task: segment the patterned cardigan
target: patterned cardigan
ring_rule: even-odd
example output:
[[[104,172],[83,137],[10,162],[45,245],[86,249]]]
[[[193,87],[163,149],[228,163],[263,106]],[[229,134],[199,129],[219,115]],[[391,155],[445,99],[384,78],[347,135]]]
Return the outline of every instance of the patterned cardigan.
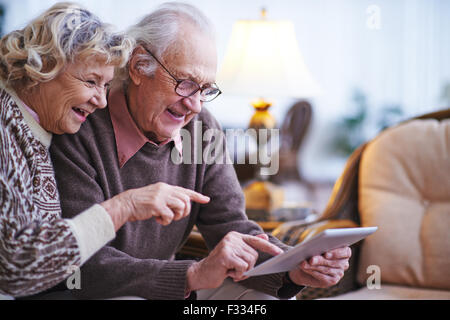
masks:
[[[114,238],[115,234],[111,220],[103,208],[97,205],[83,212],[80,219],[62,219],[58,193],[53,168],[48,150],[51,140],[51,134],[45,131],[29,114],[21,101],[12,91],[0,88],[0,290],[0,294],[15,296],[25,296],[35,294],[52,287],[67,278],[74,269],[82,264],[97,250]]]

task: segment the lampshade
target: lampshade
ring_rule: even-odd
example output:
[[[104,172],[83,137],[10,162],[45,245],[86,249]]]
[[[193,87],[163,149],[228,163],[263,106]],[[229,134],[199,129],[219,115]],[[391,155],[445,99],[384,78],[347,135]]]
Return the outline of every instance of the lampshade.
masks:
[[[318,95],[320,91],[319,87],[312,77],[304,62],[296,37],[293,23],[289,21],[274,21],[263,19],[259,20],[240,20],[234,24],[231,37],[224,60],[220,69],[217,82],[226,94],[245,95],[256,97],[276,98],[277,97],[308,98]]]

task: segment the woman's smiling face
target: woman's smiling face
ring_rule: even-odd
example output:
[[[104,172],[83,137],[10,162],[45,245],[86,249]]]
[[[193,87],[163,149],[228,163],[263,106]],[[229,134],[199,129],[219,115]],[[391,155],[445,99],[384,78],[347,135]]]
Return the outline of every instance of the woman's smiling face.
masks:
[[[41,126],[48,131],[55,134],[74,133],[78,131],[88,115],[92,113],[99,108],[104,108],[106,105],[106,92],[108,87],[114,76],[114,67],[106,64],[100,60],[92,59],[87,61],[70,63],[64,71],[54,79],[45,83],[40,83],[34,91],[32,95],[28,97],[26,103],[38,114]]]

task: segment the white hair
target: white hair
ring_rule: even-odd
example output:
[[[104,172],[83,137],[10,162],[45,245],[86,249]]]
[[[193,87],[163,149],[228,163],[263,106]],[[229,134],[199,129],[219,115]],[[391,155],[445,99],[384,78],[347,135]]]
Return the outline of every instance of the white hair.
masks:
[[[215,38],[215,31],[212,23],[199,9],[189,4],[178,2],[168,2],[159,6],[156,10],[142,18],[142,20],[128,29],[127,35],[135,41],[135,47],[143,46],[149,50],[159,59],[177,50],[177,47],[173,45],[177,39],[180,27],[184,23],[188,23],[195,27],[198,31],[208,35],[213,39]],[[139,57],[139,63],[138,67],[141,72],[149,77],[153,75],[157,65],[156,61],[149,54],[141,54]],[[128,72],[129,66],[128,63],[125,67],[117,71],[118,80],[128,84],[129,78]]]

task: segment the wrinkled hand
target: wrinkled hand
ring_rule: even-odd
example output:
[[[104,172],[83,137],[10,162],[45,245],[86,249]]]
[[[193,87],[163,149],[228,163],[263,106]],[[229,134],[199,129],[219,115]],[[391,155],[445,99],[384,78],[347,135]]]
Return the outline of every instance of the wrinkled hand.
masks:
[[[204,204],[209,202],[209,197],[188,189],[160,182],[139,188],[128,190],[102,203],[102,204],[110,215],[116,228],[116,230],[127,221],[145,220],[150,218],[155,217],[156,221],[164,226],[188,216],[191,210],[191,201]]]
[[[234,231],[227,234],[210,253],[206,258],[194,264],[188,269],[187,276],[187,290],[191,291],[200,289],[215,288],[219,287],[226,278],[230,277],[237,281],[247,278],[243,273],[252,268],[255,264],[258,258],[258,250],[274,255],[279,254],[283,252],[280,248],[269,242],[267,234],[261,234],[254,236],[239,233]]]
[[[154,216],[157,222],[163,225],[167,225],[173,221],[171,220],[177,221],[189,215],[191,208],[191,201],[193,201],[204,204],[209,202],[209,198],[201,194],[191,190],[176,186],[174,186],[159,182],[142,188],[130,190],[131,205],[133,206],[132,213],[128,221],[144,220]]]
[[[329,251],[321,255],[315,256],[302,262],[294,269],[289,272],[289,276],[296,284],[306,286],[324,288],[332,286],[338,283],[341,279],[349,266],[349,259],[351,256],[351,249],[348,247],[344,247]]]

